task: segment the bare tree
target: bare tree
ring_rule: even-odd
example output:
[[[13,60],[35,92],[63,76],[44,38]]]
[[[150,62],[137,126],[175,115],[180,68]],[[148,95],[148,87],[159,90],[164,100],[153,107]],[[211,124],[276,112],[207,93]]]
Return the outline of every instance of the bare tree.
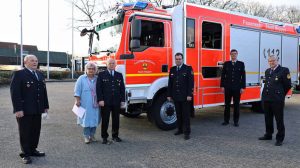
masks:
[[[266,17],[271,10],[272,12],[272,8],[274,8],[270,5],[268,6],[260,4],[262,3],[256,2],[249,2],[247,3],[241,4],[239,10],[239,11],[243,13],[252,15],[262,17]]]
[[[286,14],[287,16],[287,7],[285,6],[275,6],[277,7],[273,7],[273,8],[266,17],[272,20],[284,22],[288,22],[287,19]]]
[[[149,0],[149,2],[153,3],[157,6],[162,6],[162,4],[163,0],[152,0],[154,1]]]
[[[236,11],[247,14],[261,17],[265,17],[273,20],[292,23],[300,21],[300,9],[296,7],[276,6],[268,5],[264,5],[258,2],[243,2],[235,0],[186,0],[187,2],[197,4],[208,6],[216,7],[217,8]],[[116,7],[111,3],[114,1],[100,0],[74,0],[74,5],[76,9],[81,15],[77,17],[81,19],[75,19],[77,24],[76,29],[79,29],[83,27],[90,27],[94,22],[98,18],[104,13]],[[146,0],[152,3],[156,6],[160,7],[165,2],[169,3],[169,5],[175,6],[179,4],[185,0]],[[114,2],[124,3],[127,2],[137,2],[134,0],[115,0]],[[71,3],[71,0],[66,0]]]
[[[75,10],[76,10],[78,15],[75,16],[75,25],[76,23],[75,29],[79,30],[84,27],[91,27],[95,21],[96,20],[102,16],[102,14],[106,13],[107,11],[112,10],[116,8],[116,4],[112,5],[113,4],[109,1],[101,0],[65,0],[68,1],[70,4],[74,3]],[[120,2],[124,2],[124,0],[123,1],[121,0]]]
[[[214,6],[221,9],[232,10],[236,9],[240,4],[235,0],[219,0],[219,2]]]
[[[300,22],[300,10],[295,7],[289,7],[287,11],[287,14],[288,22],[293,23]]]

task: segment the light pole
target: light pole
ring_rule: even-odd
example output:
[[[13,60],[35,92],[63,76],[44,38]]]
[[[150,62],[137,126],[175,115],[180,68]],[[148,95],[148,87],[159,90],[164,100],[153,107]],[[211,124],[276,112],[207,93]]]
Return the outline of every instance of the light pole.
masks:
[[[22,14],[22,0],[20,0],[20,4],[21,8],[20,7],[21,12],[20,16],[21,28],[20,26],[21,30],[21,37],[20,52],[20,69],[24,68],[23,67],[23,24],[22,19],[23,21]]]
[[[71,58],[72,62],[71,60],[72,66],[72,74],[71,72],[72,76],[72,79],[74,79],[74,1],[72,0],[72,60]]]
[[[49,50],[50,36],[50,32],[49,34],[50,28],[49,29],[50,24],[50,15],[49,17],[50,12],[50,8],[49,4],[50,6],[49,0],[48,1],[48,44],[47,59],[47,78],[49,81]]]

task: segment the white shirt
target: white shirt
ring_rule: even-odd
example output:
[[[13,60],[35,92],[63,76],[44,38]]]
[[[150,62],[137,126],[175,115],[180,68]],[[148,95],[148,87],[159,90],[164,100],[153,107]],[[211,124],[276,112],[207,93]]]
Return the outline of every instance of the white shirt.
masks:
[[[37,79],[38,80],[39,80],[38,76],[36,72],[37,71],[32,70],[28,68],[27,69],[33,74],[34,73]]]

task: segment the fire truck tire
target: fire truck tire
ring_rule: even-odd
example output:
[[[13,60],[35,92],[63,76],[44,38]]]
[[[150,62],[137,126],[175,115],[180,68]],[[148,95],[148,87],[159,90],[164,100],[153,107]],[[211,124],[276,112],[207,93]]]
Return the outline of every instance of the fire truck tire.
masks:
[[[251,102],[252,108],[251,107],[252,111],[260,113],[264,113],[262,105],[262,102],[260,101],[256,102],[252,102],[252,104]]]
[[[176,128],[176,120],[177,122],[175,107],[173,103],[167,100],[167,94],[165,93],[161,93],[163,94],[158,95],[154,101],[151,109],[152,119],[155,123],[157,127],[163,130],[171,130]]]

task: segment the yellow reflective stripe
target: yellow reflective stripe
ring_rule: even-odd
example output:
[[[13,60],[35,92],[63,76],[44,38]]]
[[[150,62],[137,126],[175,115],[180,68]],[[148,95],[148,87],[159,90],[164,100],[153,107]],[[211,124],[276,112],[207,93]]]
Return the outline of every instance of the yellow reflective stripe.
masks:
[[[259,74],[259,72],[246,72],[246,74]]]
[[[168,73],[152,73],[150,74],[126,74],[126,77],[142,77],[157,76],[168,76]]]
[[[150,74],[126,74],[126,77],[144,77],[159,76],[167,76],[170,74],[166,73],[154,73]],[[194,75],[198,75],[202,73],[194,73]]]
[[[126,74],[126,77],[146,77],[161,76],[167,76],[170,74],[166,73],[151,73],[147,74]],[[259,74],[259,72],[246,72],[246,74],[253,74],[251,75],[255,74]],[[202,74],[202,72],[194,72],[194,75],[198,75]],[[263,74],[265,73],[260,73]]]

